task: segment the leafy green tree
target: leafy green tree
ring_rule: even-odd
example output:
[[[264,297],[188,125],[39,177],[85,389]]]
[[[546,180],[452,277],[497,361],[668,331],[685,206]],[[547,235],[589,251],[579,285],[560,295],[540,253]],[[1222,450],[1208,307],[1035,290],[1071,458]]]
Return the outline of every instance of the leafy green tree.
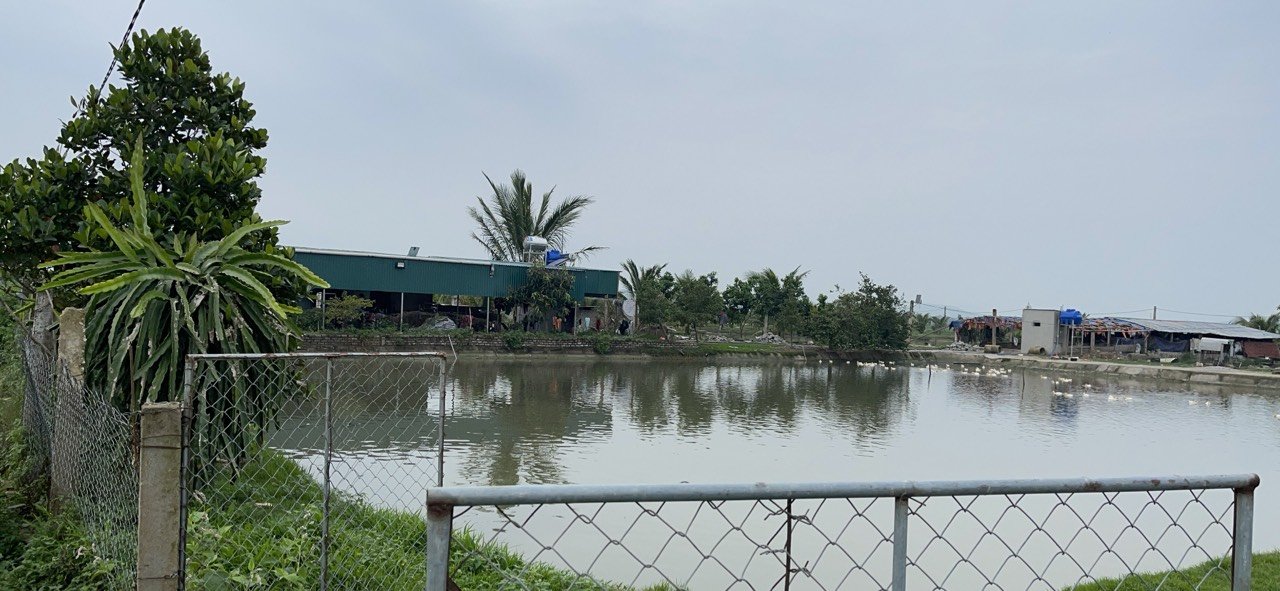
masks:
[[[732,283],[723,290],[723,297],[730,320],[739,323],[740,328],[740,338],[743,336],[741,332],[744,328],[746,320],[749,316],[753,308],[754,302],[751,285],[739,278],[735,278]]]
[[[664,292],[663,285],[659,280],[645,281],[641,283],[637,293],[638,321],[641,326],[660,326],[669,318],[671,310],[671,301]]]
[[[522,171],[516,170],[511,175],[511,186],[499,185],[485,174],[492,192],[488,202],[477,196],[478,207],[468,207],[468,214],[479,226],[471,236],[484,247],[493,260],[508,261],[523,261],[524,239],[530,236],[544,237],[552,248],[564,250],[572,227],[594,199],[588,196],[570,196],[552,207],[550,201],[555,187],[543,194],[536,213],[533,204],[534,189]],[[596,251],[601,247],[592,246],[576,251],[580,255]]]
[[[677,321],[692,330],[696,341],[700,340],[699,327],[705,323],[713,322],[715,315],[724,309],[724,301],[717,287],[718,280],[714,272],[704,276],[695,276],[689,269],[675,278],[675,289],[673,301],[673,307]]]
[[[1280,333],[1280,312],[1270,315],[1252,314],[1247,317],[1239,317],[1234,320],[1235,324],[1273,333]]]
[[[747,274],[747,282],[751,288],[754,311],[763,318],[763,332],[768,333],[769,318],[780,311],[785,297],[783,292],[780,278],[770,267],[765,269]]]
[[[0,283],[29,298],[49,276],[38,263],[82,247],[107,251],[114,245],[102,227],[84,217],[84,207],[92,202],[122,226],[132,225],[130,210],[131,182],[125,165],[136,141],[141,139],[146,168],[141,184],[152,197],[147,212],[149,229],[157,235],[180,233],[200,241],[217,241],[244,226],[261,222],[254,210],[262,195],[256,179],[265,171],[265,159],[256,153],[267,145],[267,130],[252,126],[255,108],[244,96],[244,83],[223,72],[215,74],[198,38],[187,30],[176,28],[135,34],[114,52],[123,84],[103,89],[90,86],[77,115],[64,124],[54,148],[45,147],[40,157],[9,162],[0,173]],[[288,257],[290,253],[277,249],[277,229],[271,227],[241,235],[246,249]],[[264,278],[276,294],[287,299],[299,295],[283,276]]]
[[[324,301],[324,316],[326,324],[336,327],[350,326],[363,318],[365,313],[374,305],[373,300],[352,294],[348,294],[343,296]]]
[[[550,269],[540,265],[531,265],[528,270],[527,280],[512,292],[512,300],[518,305],[526,306],[525,325],[527,329],[529,319],[533,318],[543,322],[554,316],[565,316],[573,305],[573,276],[565,269]]]
[[[152,200],[145,188],[144,159],[140,148],[134,151],[130,182],[133,193],[126,227],[115,224],[101,205],[90,203],[84,208],[90,231],[106,235],[112,247],[67,253],[47,265],[53,268],[65,267],[41,288],[78,287],[78,294],[89,297],[86,309],[86,384],[113,395],[113,401],[122,408],[138,409],[142,403],[177,399],[183,383],[183,362],[189,353],[255,353],[288,351],[295,345],[297,330],[288,316],[299,310],[276,299],[267,286],[273,277],[286,276],[311,286],[328,287],[324,281],[291,259],[277,254],[250,251],[241,246],[256,233],[265,233],[286,223],[278,221],[242,225],[218,241],[207,241],[186,233],[172,233],[150,226]],[[245,400],[210,401],[211,408],[222,403],[236,408],[236,420],[261,419],[262,408],[250,408],[267,397],[257,395]]]
[[[812,308],[812,304],[804,291],[803,280],[809,272],[801,272],[796,268],[781,279],[782,304],[777,311],[777,325],[780,333],[789,333],[794,334],[801,329]]]
[[[842,293],[832,301],[821,298],[815,310],[815,317],[811,324],[816,338],[832,349],[840,350],[863,349],[902,349],[907,347],[908,322],[906,313],[902,310],[904,302],[895,286],[875,284],[863,273],[860,286],[856,292]]]

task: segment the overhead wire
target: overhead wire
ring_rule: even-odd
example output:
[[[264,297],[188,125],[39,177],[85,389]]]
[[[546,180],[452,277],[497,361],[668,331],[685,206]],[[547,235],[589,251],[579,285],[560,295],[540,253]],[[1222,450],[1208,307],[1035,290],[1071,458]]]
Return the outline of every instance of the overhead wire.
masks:
[[[1239,315],[1229,315],[1215,314],[1181,311],[1164,308],[1160,308],[1159,311],[1196,316],[1208,317],[1231,318],[1237,318]]]
[[[111,75],[115,70],[118,63],[118,57],[113,50],[111,61],[102,79],[101,83],[97,88],[93,88],[90,94],[77,103],[75,112],[69,119],[75,119],[92,103],[96,102],[105,90]],[[126,44],[135,27],[146,0],[139,0],[126,29],[117,48]],[[62,150],[65,157],[66,151],[65,145]]]

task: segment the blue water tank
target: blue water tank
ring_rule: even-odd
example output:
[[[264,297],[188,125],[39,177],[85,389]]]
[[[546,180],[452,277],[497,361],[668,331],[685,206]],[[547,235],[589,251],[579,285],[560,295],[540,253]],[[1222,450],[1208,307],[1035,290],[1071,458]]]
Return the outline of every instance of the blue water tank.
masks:
[[[1060,313],[1060,324],[1073,325],[1080,325],[1083,319],[1083,315],[1080,311],[1073,309],[1067,309]]]

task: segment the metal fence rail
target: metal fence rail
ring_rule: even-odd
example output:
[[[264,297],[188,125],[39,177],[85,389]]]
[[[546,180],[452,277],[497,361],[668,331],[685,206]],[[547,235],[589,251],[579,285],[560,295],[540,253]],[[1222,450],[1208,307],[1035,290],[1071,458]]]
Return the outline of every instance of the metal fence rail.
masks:
[[[452,487],[428,489],[427,591],[444,591],[454,579],[460,587],[605,589],[658,588],[691,589],[741,588],[756,589],[1070,589],[1099,581],[1105,589],[1162,589],[1176,582],[1192,589],[1229,582],[1234,590],[1250,589],[1253,493],[1260,480],[1255,474],[1193,477],[809,484]]]
[[[186,401],[187,431],[182,565],[187,588],[342,589],[385,589],[399,585],[399,580],[424,580],[425,572],[421,559],[394,572],[379,563],[390,558],[378,555],[380,547],[420,546],[426,542],[422,500],[426,487],[440,483],[443,472],[443,426],[445,359],[439,352],[412,353],[322,353],[193,355],[188,360]]]

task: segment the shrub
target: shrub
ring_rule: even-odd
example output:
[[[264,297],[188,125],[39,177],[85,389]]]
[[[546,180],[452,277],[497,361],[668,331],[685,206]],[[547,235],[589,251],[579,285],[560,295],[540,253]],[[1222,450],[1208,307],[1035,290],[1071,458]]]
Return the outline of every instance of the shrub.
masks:
[[[613,340],[610,334],[602,333],[596,333],[589,338],[593,350],[596,354],[605,355],[611,353]]]
[[[511,351],[518,351],[524,349],[524,334],[519,332],[508,332],[503,334],[503,341],[507,349]]]

